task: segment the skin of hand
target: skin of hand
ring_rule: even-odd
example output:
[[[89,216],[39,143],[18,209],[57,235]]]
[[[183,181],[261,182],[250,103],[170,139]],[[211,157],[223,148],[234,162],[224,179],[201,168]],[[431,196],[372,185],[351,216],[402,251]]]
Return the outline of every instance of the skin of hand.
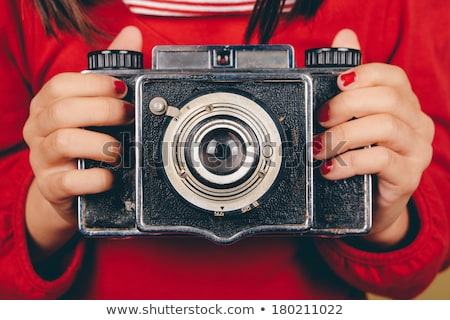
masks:
[[[30,114],[23,131],[25,141],[30,149],[30,161],[35,177],[28,191],[25,216],[25,220],[30,242],[30,255],[33,261],[37,262],[46,258],[62,247],[77,232],[77,219],[74,204],[77,195],[97,193],[111,189],[113,182],[112,174],[107,169],[99,168],[77,170],[77,158],[86,158],[116,164],[119,158],[120,143],[108,135],[82,128],[90,126],[122,125],[132,122],[134,118],[134,106],[122,100],[127,91],[126,84],[110,76],[90,73],[62,73],[49,80],[30,102]],[[123,49],[140,51],[142,46],[142,36],[138,29],[130,26],[122,30],[112,42],[108,49]],[[104,152],[103,147],[108,145],[108,152]]]
[[[396,66],[378,63],[369,63],[350,69],[339,76],[337,82],[342,92],[332,99],[318,110],[318,120],[327,130],[315,137],[313,143],[314,158],[324,160],[320,169],[323,176],[328,179],[335,180],[363,174],[377,174],[377,182],[373,197],[373,229],[363,240],[380,249],[389,249],[402,241],[406,235],[409,227],[409,219],[407,204],[419,183],[422,173],[430,163],[432,155],[432,142],[434,134],[434,125],[430,117],[423,113],[418,99],[412,90],[408,77],[402,69]],[[359,49],[358,38],[352,30],[344,29],[337,34],[333,42],[333,47],[346,47]]]

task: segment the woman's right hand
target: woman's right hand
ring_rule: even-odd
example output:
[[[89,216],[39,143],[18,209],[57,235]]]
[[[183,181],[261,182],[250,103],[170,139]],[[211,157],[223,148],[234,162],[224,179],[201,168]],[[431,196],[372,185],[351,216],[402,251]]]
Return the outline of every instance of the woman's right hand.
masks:
[[[28,193],[25,216],[26,224],[31,243],[30,255],[36,261],[46,258],[64,245],[77,231],[77,220],[74,203],[77,195],[98,193],[111,189],[114,178],[109,170],[102,168],[95,168],[83,170],[77,170],[77,159],[82,158],[97,160],[111,164],[117,164],[120,158],[120,143],[112,137],[103,133],[82,129],[91,126],[112,126],[128,124],[134,120],[134,106],[123,100],[127,90],[126,84],[122,81],[107,75],[97,74],[63,73],[55,76],[45,84],[33,99],[30,106],[30,114],[24,128],[24,138],[30,149],[30,161],[35,177]],[[110,49],[119,49],[140,50],[142,41],[139,30],[133,27],[123,29],[111,45]]]

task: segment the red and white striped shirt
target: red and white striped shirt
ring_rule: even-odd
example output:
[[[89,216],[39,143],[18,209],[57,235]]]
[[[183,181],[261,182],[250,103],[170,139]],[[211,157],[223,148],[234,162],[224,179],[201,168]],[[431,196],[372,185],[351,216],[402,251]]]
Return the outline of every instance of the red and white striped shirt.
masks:
[[[189,16],[210,16],[227,14],[250,14],[253,10],[256,0],[122,0],[130,9],[135,14],[158,16],[184,17]],[[295,2],[295,0],[286,0],[284,11],[289,13]]]

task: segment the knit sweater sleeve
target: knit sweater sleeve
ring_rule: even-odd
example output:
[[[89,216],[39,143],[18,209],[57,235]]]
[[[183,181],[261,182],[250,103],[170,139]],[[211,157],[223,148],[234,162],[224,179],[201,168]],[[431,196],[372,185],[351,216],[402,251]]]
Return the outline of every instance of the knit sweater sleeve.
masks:
[[[411,242],[399,249],[384,253],[368,252],[357,249],[340,240],[322,239],[315,241],[323,257],[334,271],[347,282],[363,290],[396,298],[410,298],[415,296],[426,288],[438,272],[450,264],[449,246],[450,242],[449,236],[450,220],[448,213],[450,206],[450,178],[448,169],[450,165],[450,150],[447,145],[450,140],[450,76],[448,72],[450,68],[450,30],[446,24],[450,17],[450,4],[442,1],[404,1],[400,13],[401,17],[392,28],[401,30],[389,63],[402,67],[409,76],[412,86],[420,101],[422,108],[434,121],[436,130],[433,145],[433,161],[423,174],[419,187],[413,195],[411,214],[417,216],[419,230]]]
[[[61,296],[73,282],[82,259],[83,245],[79,244],[76,248],[68,267],[58,279],[51,281],[45,280],[35,271],[28,254],[27,239],[25,224],[25,206],[28,189],[33,179],[33,175],[29,162],[29,153],[22,137],[22,129],[28,115],[29,105],[32,95],[31,85],[29,79],[30,73],[25,59],[26,51],[24,43],[27,36],[23,32],[22,22],[26,19],[36,18],[28,12],[24,1],[7,1],[3,5],[0,15],[1,32],[0,39],[2,46],[0,53],[0,60],[2,64],[0,71],[1,82],[0,89],[1,100],[0,105],[1,114],[0,121],[1,132],[0,139],[0,282],[0,298],[14,299],[31,298],[53,298]]]

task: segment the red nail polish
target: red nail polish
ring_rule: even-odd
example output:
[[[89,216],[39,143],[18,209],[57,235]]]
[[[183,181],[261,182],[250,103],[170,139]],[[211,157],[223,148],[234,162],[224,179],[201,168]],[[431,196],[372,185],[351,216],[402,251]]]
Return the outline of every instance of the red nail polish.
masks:
[[[126,84],[122,81],[118,80],[115,80],[114,83],[115,90],[117,94],[121,95],[125,93],[127,89],[127,88]]]
[[[323,147],[322,140],[322,136],[315,136],[313,139],[312,145],[313,151],[313,155],[316,155],[321,152],[321,151]]]
[[[331,170],[333,166],[333,163],[331,159],[329,161],[328,159],[325,163],[324,162],[320,168],[320,172],[324,175],[328,174]]]
[[[134,119],[135,113],[135,109],[134,105],[131,104],[127,102],[124,102],[124,107],[126,115],[127,120],[131,120]]]
[[[329,105],[327,104],[321,107],[320,107],[317,114],[319,122],[327,122],[329,119]]]
[[[355,72],[352,72],[348,73],[342,74],[341,73],[340,78],[343,84],[343,86],[347,86],[351,84],[355,81],[356,77],[356,73]]]

